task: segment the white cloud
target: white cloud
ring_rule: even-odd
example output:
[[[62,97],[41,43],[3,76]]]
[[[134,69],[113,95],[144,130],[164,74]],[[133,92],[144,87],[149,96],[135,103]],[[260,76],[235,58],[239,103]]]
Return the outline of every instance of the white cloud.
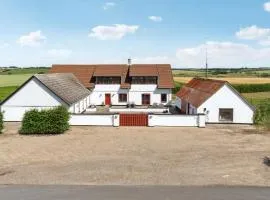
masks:
[[[156,22],[161,22],[163,20],[161,16],[149,16],[148,19],[153,21]]]
[[[138,57],[132,58],[132,62],[135,63],[151,64],[155,63],[156,64],[161,64],[170,63],[170,58],[167,56],[155,56],[151,57]]]
[[[46,38],[39,29],[38,31],[32,32],[31,31],[28,35],[24,35],[20,37],[17,41],[17,43],[18,43],[22,46],[37,46],[44,42],[46,39]]]
[[[11,45],[8,43],[2,43],[4,44],[0,44],[0,49],[3,49],[9,47]]]
[[[48,50],[48,54],[50,57],[59,58],[66,58],[70,56],[72,52],[71,50],[67,49],[50,49],[52,50]]]
[[[270,46],[270,35],[268,38],[263,40],[259,41],[259,44],[263,46]]]
[[[240,29],[237,33],[236,31],[236,35],[239,39],[252,40],[260,40],[265,38],[269,36],[270,36],[270,28],[262,28],[258,27],[255,25],[252,26]]]
[[[269,54],[270,56],[270,48],[254,48],[248,45],[244,44],[235,43],[229,42],[220,42],[210,41],[200,45],[190,48],[181,48],[177,50],[176,55],[178,59],[177,63],[184,67],[205,67],[205,59],[206,47],[208,51],[209,67],[234,67],[251,66],[255,67],[262,66],[269,66],[270,59]]]
[[[264,10],[268,12],[270,12],[270,2],[266,2],[265,4],[264,2]]]
[[[103,7],[104,10],[107,10],[115,6],[116,4],[113,2],[106,2]]]
[[[97,26],[91,29],[91,31],[89,35],[89,37],[92,37],[101,40],[119,40],[125,36],[126,34],[130,33],[132,34],[136,32],[139,27],[138,25],[131,25],[119,24],[115,24],[111,26]]]

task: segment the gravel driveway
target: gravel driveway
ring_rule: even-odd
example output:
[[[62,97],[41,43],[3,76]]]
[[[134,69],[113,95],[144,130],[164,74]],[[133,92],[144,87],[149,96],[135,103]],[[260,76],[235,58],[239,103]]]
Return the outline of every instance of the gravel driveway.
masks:
[[[262,158],[270,155],[270,134],[257,133],[256,129],[251,126],[211,125],[206,128],[136,127],[121,127],[117,128],[109,127],[73,127],[65,134],[54,136],[22,136],[17,134],[19,124],[13,123],[7,123],[5,132],[0,137],[0,184],[118,184],[138,184],[193,185],[211,185],[215,184],[236,185],[253,185],[270,186],[270,168],[262,164]]]

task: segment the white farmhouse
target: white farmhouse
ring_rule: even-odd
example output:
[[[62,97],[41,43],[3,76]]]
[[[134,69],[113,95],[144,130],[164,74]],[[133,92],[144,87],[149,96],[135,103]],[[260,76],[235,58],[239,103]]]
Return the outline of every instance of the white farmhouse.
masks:
[[[123,64],[117,64],[113,65],[53,65],[49,73],[73,73],[80,81],[83,85],[91,91],[90,100],[92,105],[125,105],[130,104],[139,105],[168,104],[172,97],[172,89],[174,85],[171,67],[169,64],[129,64],[127,65]]]
[[[4,113],[4,121],[21,121],[25,112],[32,109],[46,109],[51,108],[62,105],[66,107],[71,113],[77,113],[81,112],[87,108],[90,104],[90,91],[85,88],[78,80],[74,75],[70,73],[65,73],[59,74],[38,74],[33,76],[29,79],[20,87],[0,104],[1,108],[0,111]]]
[[[206,114],[206,122],[211,123],[235,123],[252,124],[254,115],[255,108],[240,94],[231,86],[228,82],[224,81],[208,79],[194,78],[183,87],[181,89],[176,95],[176,104],[182,113],[187,114],[195,114],[202,113]]]

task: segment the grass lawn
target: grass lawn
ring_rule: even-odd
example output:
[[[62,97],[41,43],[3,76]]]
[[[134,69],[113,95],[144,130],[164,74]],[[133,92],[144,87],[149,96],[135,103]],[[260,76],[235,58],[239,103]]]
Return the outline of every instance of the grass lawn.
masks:
[[[7,96],[8,96],[18,88],[18,86],[9,86],[5,87],[0,87],[0,101],[4,100]]]
[[[25,82],[28,79],[33,75],[31,74],[17,74],[15,75],[0,75],[0,87],[13,86],[18,86]]]

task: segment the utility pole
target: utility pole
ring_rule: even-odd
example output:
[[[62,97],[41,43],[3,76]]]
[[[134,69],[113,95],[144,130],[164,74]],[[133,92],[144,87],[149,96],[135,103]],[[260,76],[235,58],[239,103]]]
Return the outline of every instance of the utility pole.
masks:
[[[208,50],[206,45],[206,58],[205,62],[206,60],[205,67],[205,77],[207,80],[208,76]]]

